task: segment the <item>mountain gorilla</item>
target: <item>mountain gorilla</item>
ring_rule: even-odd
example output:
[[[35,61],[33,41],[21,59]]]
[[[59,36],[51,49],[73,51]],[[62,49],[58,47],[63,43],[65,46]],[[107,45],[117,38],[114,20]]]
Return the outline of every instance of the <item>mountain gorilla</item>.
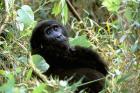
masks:
[[[96,79],[99,79],[104,78],[107,74],[107,70],[108,68],[106,64],[100,57],[98,54],[90,49],[78,46],[72,47],[69,44],[67,30],[60,24],[53,20],[48,20],[50,21],[43,21],[39,22],[35,28],[34,28],[30,42],[32,51],[31,49],[32,54],[38,54],[42,56],[50,66],[49,70],[44,73],[46,75],[55,75],[59,76],[60,79],[71,78],[69,77],[74,76],[74,77],[69,81],[73,83],[73,82],[77,81],[83,77],[83,79],[82,83],[83,83],[91,82],[89,83],[82,86],[78,87],[78,90],[76,92],[82,90],[80,89],[84,89],[89,93],[97,93],[103,89],[104,84],[104,80],[99,80]],[[90,81],[95,81],[94,80],[97,80],[95,83]]]

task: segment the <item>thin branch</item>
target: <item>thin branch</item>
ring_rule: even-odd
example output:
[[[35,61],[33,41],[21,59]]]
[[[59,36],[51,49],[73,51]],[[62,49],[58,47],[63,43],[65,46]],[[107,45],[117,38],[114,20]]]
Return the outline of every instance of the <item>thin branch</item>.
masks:
[[[78,21],[82,21],[81,17],[79,15],[69,0],[66,0],[68,6],[73,15],[75,16]]]
[[[33,70],[34,74],[38,77],[43,81],[48,83],[50,81],[48,81],[46,76],[45,76],[36,68],[31,59],[31,53],[29,53],[29,63],[31,67]]]
[[[5,6],[6,15],[5,13],[6,16],[4,22],[5,23],[1,25],[0,30],[0,35],[2,33],[6,25],[5,22],[6,24],[9,20],[8,11],[8,4],[7,0],[4,0]]]

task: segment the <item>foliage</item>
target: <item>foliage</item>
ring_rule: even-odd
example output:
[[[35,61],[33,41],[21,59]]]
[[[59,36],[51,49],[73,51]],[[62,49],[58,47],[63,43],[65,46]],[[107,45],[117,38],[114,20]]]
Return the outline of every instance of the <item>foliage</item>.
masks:
[[[91,45],[89,41],[87,40],[86,35],[81,35],[83,36],[79,36],[74,38],[70,38],[70,45],[73,46],[77,45],[85,47],[90,47],[90,45]]]
[[[52,15],[53,14],[56,16],[60,14],[62,19],[62,23],[65,24],[66,24],[66,23],[68,20],[68,8],[65,0],[53,0],[55,1],[52,0],[52,4],[53,2],[54,4],[52,11]]]
[[[7,79],[7,83],[3,84],[4,85],[0,87],[0,92],[11,93],[11,90],[12,92],[15,84],[15,80],[13,75],[11,74],[13,73],[9,74],[11,73],[7,74],[6,73],[6,72],[1,70],[1,72],[3,72],[2,76],[3,74],[5,78],[6,77]]]
[[[22,9],[17,10],[17,15],[18,15],[16,19],[18,22],[22,22],[24,24],[25,28],[29,27],[35,23],[34,19],[34,15],[32,10],[28,5],[24,5],[20,8]],[[22,26],[22,28],[23,28],[23,27]]]
[[[82,85],[80,80],[73,84],[69,84],[67,80],[61,80],[57,77],[48,77],[45,80],[40,74],[46,70],[48,66],[43,58],[38,55],[33,55],[35,56],[30,57],[30,48],[29,41],[33,27],[35,26],[36,22],[40,20],[40,15],[47,14],[47,16],[45,19],[53,18],[54,16],[64,24],[68,23],[71,27],[73,32],[74,32],[73,37],[70,38],[70,43],[73,47],[73,45],[78,45],[86,47],[90,47],[95,48],[97,52],[101,54],[103,58],[107,61],[110,70],[108,75],[106,79],[105,89],[100,93],[139,93],[140,89],[139,90],[140,79],[139,81],[140,75],[140,63],[139,65],[140,57],[140,41],[139,37],[140,33],[140,13],[139,15],[140,7],[139,8],[140,0],[102,0],[102,7],[106,7],[109,12],[107,20],[106,22],[101,21],[100,24],[97,22],[91,19],[86,16],[82,18],[82,22],[79,22],[73,18],[71,14],[69,13],[67,5],[66,0],[47,0],[49,1],[41,0],[42,1],[30,0],[33,2],[26,3],[30,5],[25,5],[25,1],[27,2],[29,0],[22,0],[23,2],[16,0],[7,0],[10,2],[5,2],[2,0],[0,3],[0,33],[2,28],[2,33],[0,37],[0,92],[7,93],[31,93],[29,92],[38,93],[64,93],[65,90],[67,93],[71,93],[75,91],[79,85]],[[42,72],[37,72],[32,66],[33,65],[37,66],[35,68],[40,70]],[[30,61],[33,61],[34,64],[31,64]],[[81,2],[88,2],[86,0]],[[81,3],[80,1],[76,1]],[[92,2],[93,0],[89,1]]]
[[[37,55],[34,55],[33,54],[32,59],[37,68],[41,70],[43,72],[48,71],[46,70],[50,67],[49,66],[46,62],[41,56]]]
[[[102,4],[106,7],[107,7],[108,10],[112,12],[117,12],[120,6],[121,0],[104,0]]]

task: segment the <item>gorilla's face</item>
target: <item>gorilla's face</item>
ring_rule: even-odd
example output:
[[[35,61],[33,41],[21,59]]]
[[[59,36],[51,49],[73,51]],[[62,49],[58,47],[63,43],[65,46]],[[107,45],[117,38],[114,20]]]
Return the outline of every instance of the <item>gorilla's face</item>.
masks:
[[[46,42],[48,44],[58,44],[60,45],[63,44],[61,45],[65,44],[63,45],[67,44],[68,40],[68,37],[66,36],[63,28],[57,25],[51,25],[50,27],[46,27],[43,32],[45,32],[43,34],[44,36],[43,37],[45,41],[43,42]]]
[[[60,24],[55,21],[52,20],[48,21],[44,20],[46,21],[43,21],[39,22],[35,28],[34,28],[31,39],[30,39],[32,51],[35,53],[39,52],[36,50],[41,50],[42,48],[53,47],[55,46],[59,48],[60,47],[64,48],[63,47],[67,48],[69,45],[68,39],[68,35],[66,29]]]

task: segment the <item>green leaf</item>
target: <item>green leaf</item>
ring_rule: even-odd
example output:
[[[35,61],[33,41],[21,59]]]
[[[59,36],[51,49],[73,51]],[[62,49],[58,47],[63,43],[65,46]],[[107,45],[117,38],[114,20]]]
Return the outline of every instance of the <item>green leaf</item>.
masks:
[[[27,74],[26,77],[25,81],[26,79],[26,81],[30,80],[30,79],[32,75],[32,71],[34,70],[30,69]]]
[[[107,7],[108,10],[112,12],[117,12],[120,7],[121,0],[104,0],[102,4],[103,6]]]
[[[65,0],[60,0],[62,7],[64,7],[66,3]]]
[[[44,90],[46,85],[45,84],[41,84],[33,90],[33,93],[43,93],[43,89]],[[46,93],[46,92],[45,91],[45,93]]]
[[[4,75],[5,73],[5,71],[4,70],[0,70],[0,75]]]
[[[133,74],[131,73],[127,73],[126,75],[122,75],[117,81],[117,85],[118,84],[122,83],[132,78]]]
[[[6,83],[1,86],[0,87],[0,93],[2,92],[3,93],[11,93],[13,90],[15,83],[14,75],[12,74],[6,74],[5,72],[5,77],[7,77],[8,78],[7,83]]]
[[[133,12],[132,8],[128,7],[126,7],[124,15],[127,19],[129,21],[133,21],[134,19],[133,20],[133,16],[134,10]]]
[[[64,24],[66,24],[66,23],[68,20],[68,8],[65,0],[59,0],[55,2],[53,6],[52,13],[53,14],[56,16],[59,16],[57,15],[61,14],[61,18],[62,18],[61,22]]]
[[[70,38],[70,44],[73,46],[77,45],[85,47],[90,47],[91,43],[87,40],[86,35],[81,35],[83,36],[79,36],[75,38]]]
[[[16,17],[17,21],[22,22],[25,26],[26,27],[30,26],[30,25],[34,24],[35,20],[34,22],[34,14],[31,8],[29,7],[31,6],[25,5],[24,5],[21,7],[22,8],[17,11],[18,16],[17,19]]]
[[[41,70],[43,72],[45,72],[49,67],[49,66],[44,59],[44,58],[39,55],[33,55],[32,58],[33,62],[37,68]]]
[[[131,50],[132,52],[136,52],[138,49],[139,44],[139,40],[137,39],[133,45],[131,46]]]
[[[61,12],[62,18],[62,23],[65,24],[66,24],[66,23],[68,20],[68,8],[66,3],[65,2],[64,7],[62,10],[62,14]]]
[[[55,2],[52,10],[52,14],[56,15],[55,16],[59,14],[60,13],[62,8],[61,9],[61,5],[60,2],[56,2],[56,4]]]

